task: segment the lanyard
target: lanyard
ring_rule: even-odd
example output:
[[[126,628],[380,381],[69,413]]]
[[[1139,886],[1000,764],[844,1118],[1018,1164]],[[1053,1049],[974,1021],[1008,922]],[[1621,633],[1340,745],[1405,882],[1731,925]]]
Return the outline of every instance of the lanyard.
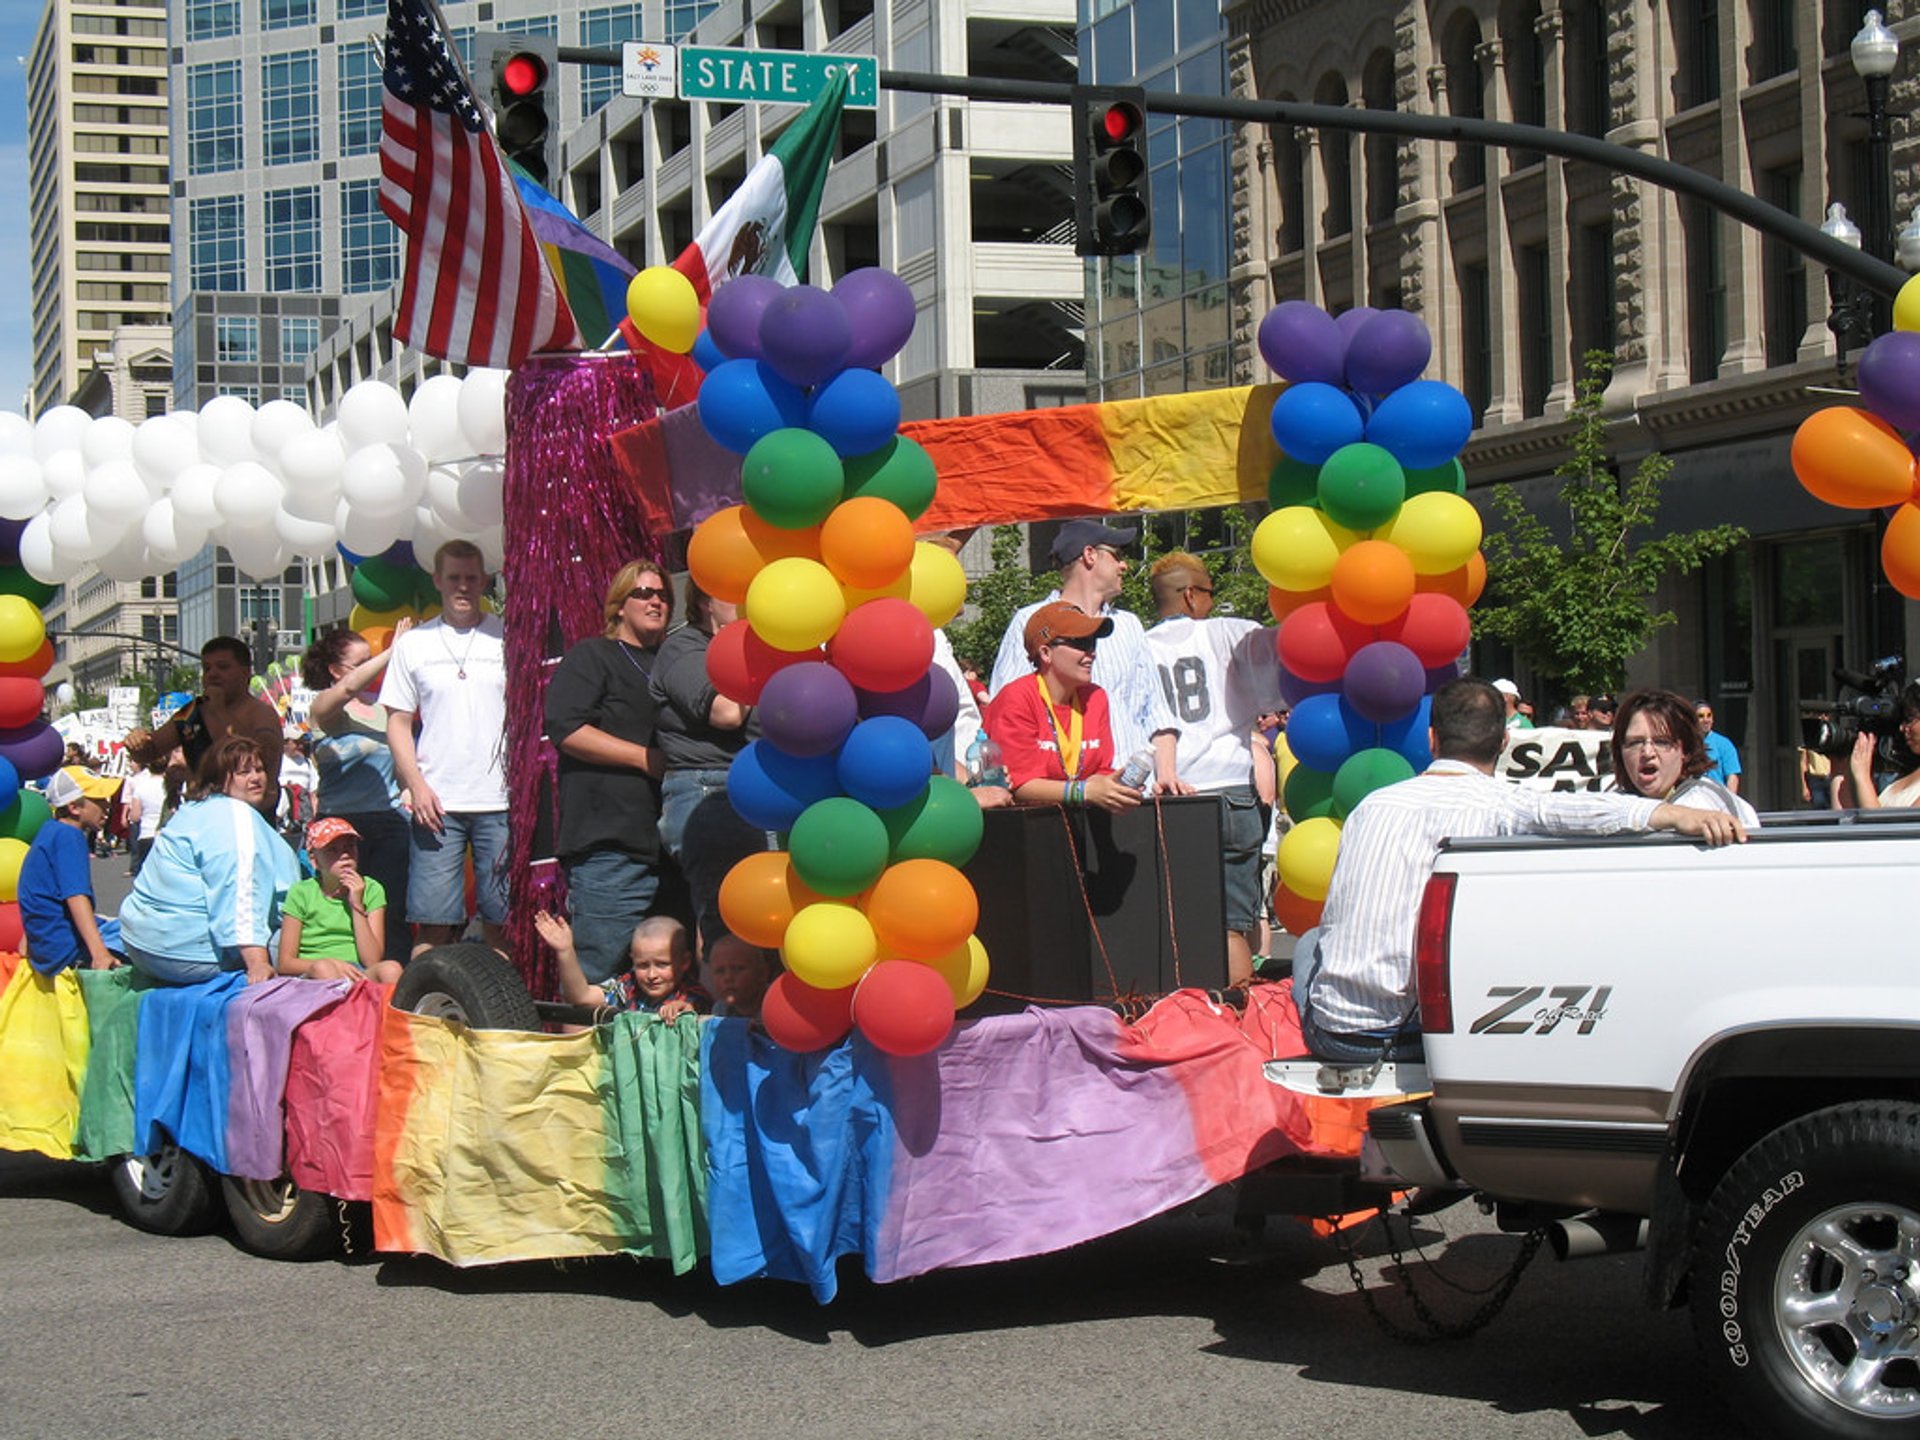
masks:
[[[1078,778],[1078,773],[1084,726],[1084,713],[1079,692],[1075,693],[1069,703],[1071,714],[1067,734],[1062,734],[1055,709],[1042,676],[1036,673],[1034,677],[1045,712],[1051,725],[1066,778],[1070,780]]]

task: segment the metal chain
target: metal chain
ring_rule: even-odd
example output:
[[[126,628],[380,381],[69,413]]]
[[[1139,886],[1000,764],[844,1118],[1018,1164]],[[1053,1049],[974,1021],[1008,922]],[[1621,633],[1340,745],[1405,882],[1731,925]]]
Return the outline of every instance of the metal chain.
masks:
[[[1347,1239],[1345,1229],[1332,1219],[1332,1235],[1346,1265],[1350,1279],[1371,1317],[1386,1335],[1403,1343],[1417,1345],[1464,1338],[1481,1330],[1495,1318],[1509,1300],[1520,1279],[1546,1237],[1545,1228],[1532,1229],[1524,1237],[1512,1268],[1492,1287],[1488,1298],[1461,1322],[1444,1321],[1434,1314],[1418,1291],[1392,1229],[1389,1216],[1383,1211],[1379,1217],[1400,1286],[1426,1333],[1407,1328],[1387,1315],[1379,1306],[1360,1269],[1355,1252]]]

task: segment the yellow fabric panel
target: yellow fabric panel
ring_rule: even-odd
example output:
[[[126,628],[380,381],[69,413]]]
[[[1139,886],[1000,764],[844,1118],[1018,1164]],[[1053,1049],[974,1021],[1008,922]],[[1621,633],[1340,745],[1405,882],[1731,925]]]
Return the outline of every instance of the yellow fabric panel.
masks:
[[[1270,419],[1273,402],[1284,387],[1272,384],[1105,403],[1099,408],[1110,451],[1116,501],[1123,510],[1171,510],[1217,506],[1266,498],[1268,474],[1281,455],[1272,437]]]
[[[78,979],[70,970],[44,977],[24,962],[17,964],[0,997],[0,1148],[37,1152],[56,1159],[71,1159],[90,1042],[86,1007]]]

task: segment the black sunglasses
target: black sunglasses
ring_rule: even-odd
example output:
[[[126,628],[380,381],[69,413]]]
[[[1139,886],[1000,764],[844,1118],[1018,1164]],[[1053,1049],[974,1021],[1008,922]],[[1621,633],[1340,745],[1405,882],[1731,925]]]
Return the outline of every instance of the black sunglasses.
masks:
[[[1079,637],[1060,637],[1052,643],[1069,647],[1089,654],[1094,653],[1097,641],[1095,636],[1083,636]]]
[[[629,594],[628,599],[657,600],[667,601],[672,593],[670,589],[643,585],[634,588]]]
[[[1215,592],[1213,587],[1198,585],[1190,585],[1182,587],[1184,591],[1189,591],[1201,593],[1211,597]]]

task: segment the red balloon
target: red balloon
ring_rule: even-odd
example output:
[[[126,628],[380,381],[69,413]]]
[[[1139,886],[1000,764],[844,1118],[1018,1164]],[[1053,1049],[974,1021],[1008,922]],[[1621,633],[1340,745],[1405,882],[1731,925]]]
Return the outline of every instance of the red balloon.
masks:
[[[1377,638],[1376,628],[1354,621],[1329,602],[1318,602],[1301,607],[1285,618],[1279,629],[1277,652],[1282,665],[1295,676],[1312,683],[1324,683],[1340,678],[1354,652]]]
[[[900,691],[925,675],[932,660],[934,643],[931,623],[923,612],[906,599],[883,597],[865,602],[850,611],[828,644],[828,658],[852,684],[861,689],[883,692]]]
[[[1405,612],[1398,620],[1379,629],[1381,638],[1399,642],[1414,652],[1424,666],[1431,669],[1455,660],[1465,649],[1471,637],[1471,621],[1459,601],[1446,594],[1423,592],[1414,595]]]
[[[1328,600],[1331,594],[1330,586],[1323,586],[1310,591],[1290,591],[1269,585],[1268,592],[1268,601],[1271,612],[1276,621],[1283,621],[1294,612],[1307,605]]]
[[[1271,909],[1274,916],[1287,932],[1297,937],[1319,924],[1325,902],[1309,900],[1291,889],[1282,882],[1276,882],[1272,895]]]
[[[820,650],[788,652],[772,648],[752,630],[744,617],[721,627],[710,641],[707,653],[708,676],[719,693],[741,705],[758,704],[762,689],[773,674],[789,665],[805,660],[821,660]]]
[[[40,680],[26,676],[0,676],[0,728],[20,728],[39,718],[44,702],[44,687]]]
[[[43,677],[54,663],[55,657],[53,642],[49,639],[44,641],[37,651],[24,660],[9,662],[0,662],[0,677]]]
[[[24,937],[24,931],[17,902],[0,902],[0,952],[19,954]]]
[[[789,972],[782,972],[773,980],[762,1001],[760,1020],[777,1045],[796,1053],[809,1053],[828,1048],[848,1035],[853,1025],[852,1006],[856,986],[824,990],[805,985]]]
[[[944,977],[930,965],[901,958],[879,961],[854,988],[853,1018],[864,1036],[878,1048],[890,1054],[903,1057],[923,1054],[936,1048],[952,1030],[955,1014],[954,996]]]

